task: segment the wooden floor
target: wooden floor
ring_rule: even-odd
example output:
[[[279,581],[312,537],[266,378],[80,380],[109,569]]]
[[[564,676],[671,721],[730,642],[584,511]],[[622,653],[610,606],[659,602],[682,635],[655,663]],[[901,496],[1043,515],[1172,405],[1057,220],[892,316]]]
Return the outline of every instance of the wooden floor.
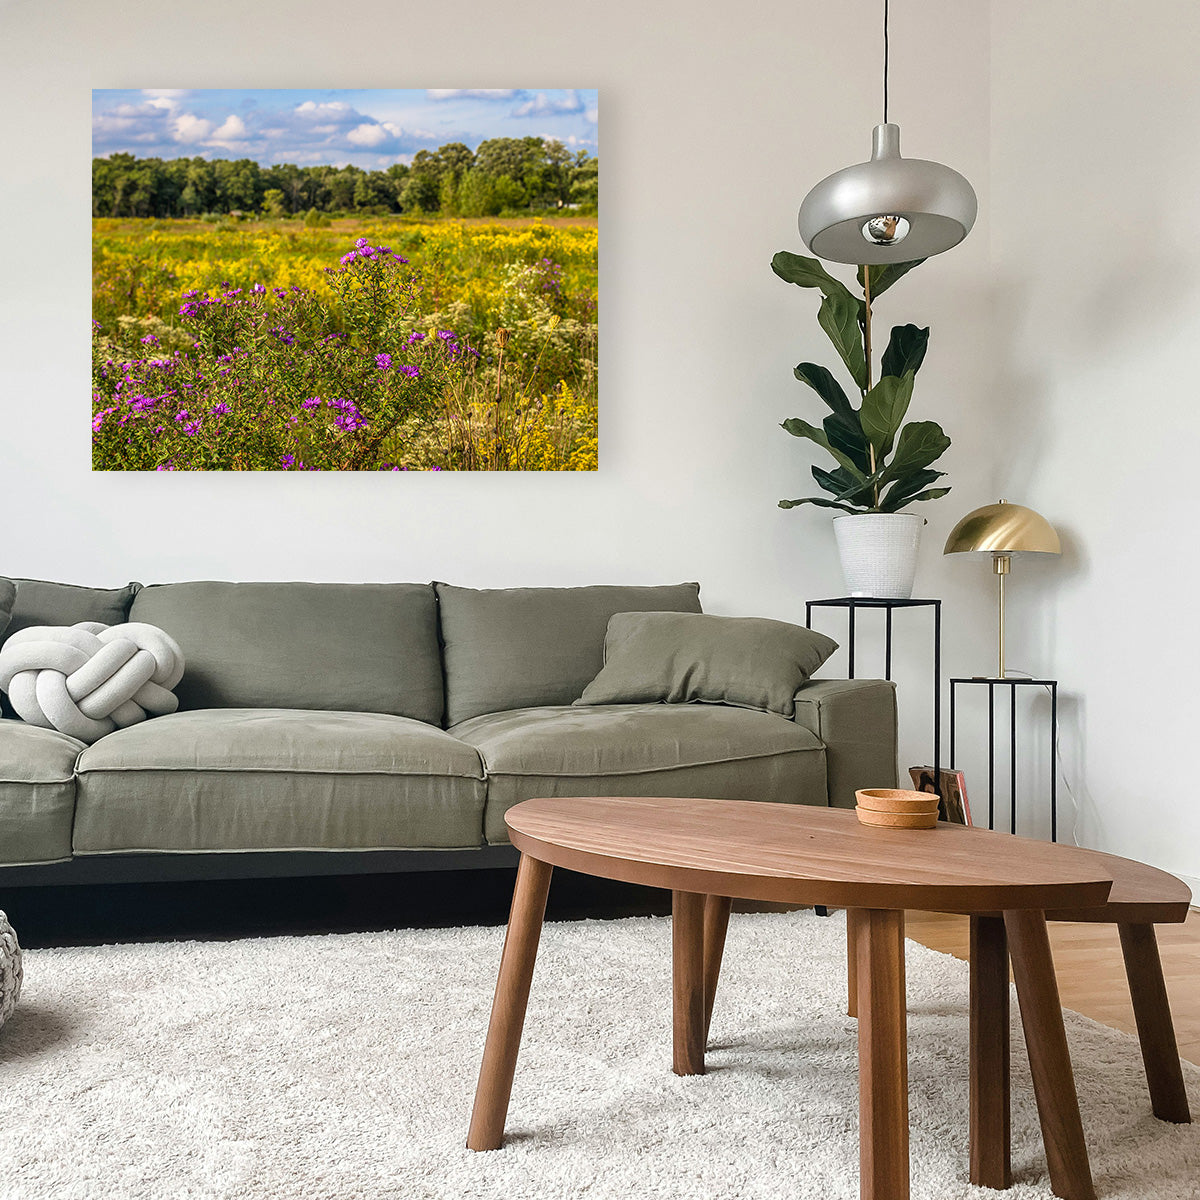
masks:
[[[1050,923],[1051,940],[1063,1006],[1079,1012],[1105,1024],[1134,1034],[1135,1029],[1117,930],[1113,925],[1074,923]],[[1193,908],[1186,923],[1156,927],[1181,1058],[1200,1065],[1200,911]],[[950,915],[911,912],[907,914],[906,935],[930,948],[967,959],[969,919]]]

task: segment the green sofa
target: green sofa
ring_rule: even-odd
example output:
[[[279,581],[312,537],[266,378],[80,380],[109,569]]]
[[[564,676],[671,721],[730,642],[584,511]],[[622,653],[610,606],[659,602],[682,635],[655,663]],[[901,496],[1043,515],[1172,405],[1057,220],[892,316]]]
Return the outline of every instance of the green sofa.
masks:
[[[132,620],[160,626],[180,643],[189,665],[179,688],[180,711],[117,731],[91,745],[11,718],[0,721],[0,882],[23,884],[336,873],[506,865],[515,859],[504,829],[504,811],[525,798],[576,795],[689,795],[848,806],[856,787],[895,785],[896,709],[893,684],[875,680],[811,680],[796,695],[795,719],[743,708],[700,704],[572,705],[602,666],[606,623],[616,612],[700,612],[698,585],[477,590],[441,584],[182,583],[104,590],[17,579],[7,634],[29,625]]]

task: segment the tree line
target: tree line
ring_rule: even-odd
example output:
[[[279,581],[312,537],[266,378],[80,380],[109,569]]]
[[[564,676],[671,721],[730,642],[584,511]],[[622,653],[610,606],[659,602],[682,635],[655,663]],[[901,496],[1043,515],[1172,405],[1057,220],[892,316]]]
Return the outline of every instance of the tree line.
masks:
[[[598,159],[584,151],[572,152],[559,141],[528,137],[489,139],[473,151],[461,143],[448,143],[435,151],[419,150],[410,164],[396,163],[383,170],[366,170],[353,166],[276,164],[265,168],[251,159],[141,158],[125,153],[93,159],[93,216],[170,218],[215,213],[240,212],[282,217],[293,214],[343,212],[432,214],[471,217],[575,208],[594,213],[598,200]]]

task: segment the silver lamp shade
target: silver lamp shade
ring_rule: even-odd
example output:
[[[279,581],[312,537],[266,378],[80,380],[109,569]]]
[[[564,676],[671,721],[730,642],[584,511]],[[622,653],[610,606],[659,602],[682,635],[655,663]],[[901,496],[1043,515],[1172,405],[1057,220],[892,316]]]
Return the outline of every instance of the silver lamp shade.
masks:
[[[871,265],[922,259],[955,247],[970,232],[977,215],[977,198],[969,182],[955,170],[935,162],[900,157],[900,127],[888,122],[874,127],[872,159],[835,172],[814,186],[801,203],[798,220],[801,238],[814,255],[825,260]]]

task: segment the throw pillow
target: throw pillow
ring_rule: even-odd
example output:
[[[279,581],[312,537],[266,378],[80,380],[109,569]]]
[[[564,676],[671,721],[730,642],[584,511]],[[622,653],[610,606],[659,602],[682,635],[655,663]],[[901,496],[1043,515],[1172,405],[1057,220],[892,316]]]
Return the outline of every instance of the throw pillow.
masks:
[[[605,665],[575,703],[585,705],[664,702],[726,704],[794,717],[794,694],[837,648],[837,642],[812,630],[772,619],[681,613],[618,613],[611,618],[605,640]]]
[[[110,626],[97,622],[83,622],[70,626],[33,626],[19,631],[7,639],[0,651],[0,689],[6,692],[19,717],[31,724],[55,729],[90,744],[110,732],[176,710],[178,702],[172,691],[184,674],[184,659],[177,643],[163,631],[151,625],[132,623]]]

